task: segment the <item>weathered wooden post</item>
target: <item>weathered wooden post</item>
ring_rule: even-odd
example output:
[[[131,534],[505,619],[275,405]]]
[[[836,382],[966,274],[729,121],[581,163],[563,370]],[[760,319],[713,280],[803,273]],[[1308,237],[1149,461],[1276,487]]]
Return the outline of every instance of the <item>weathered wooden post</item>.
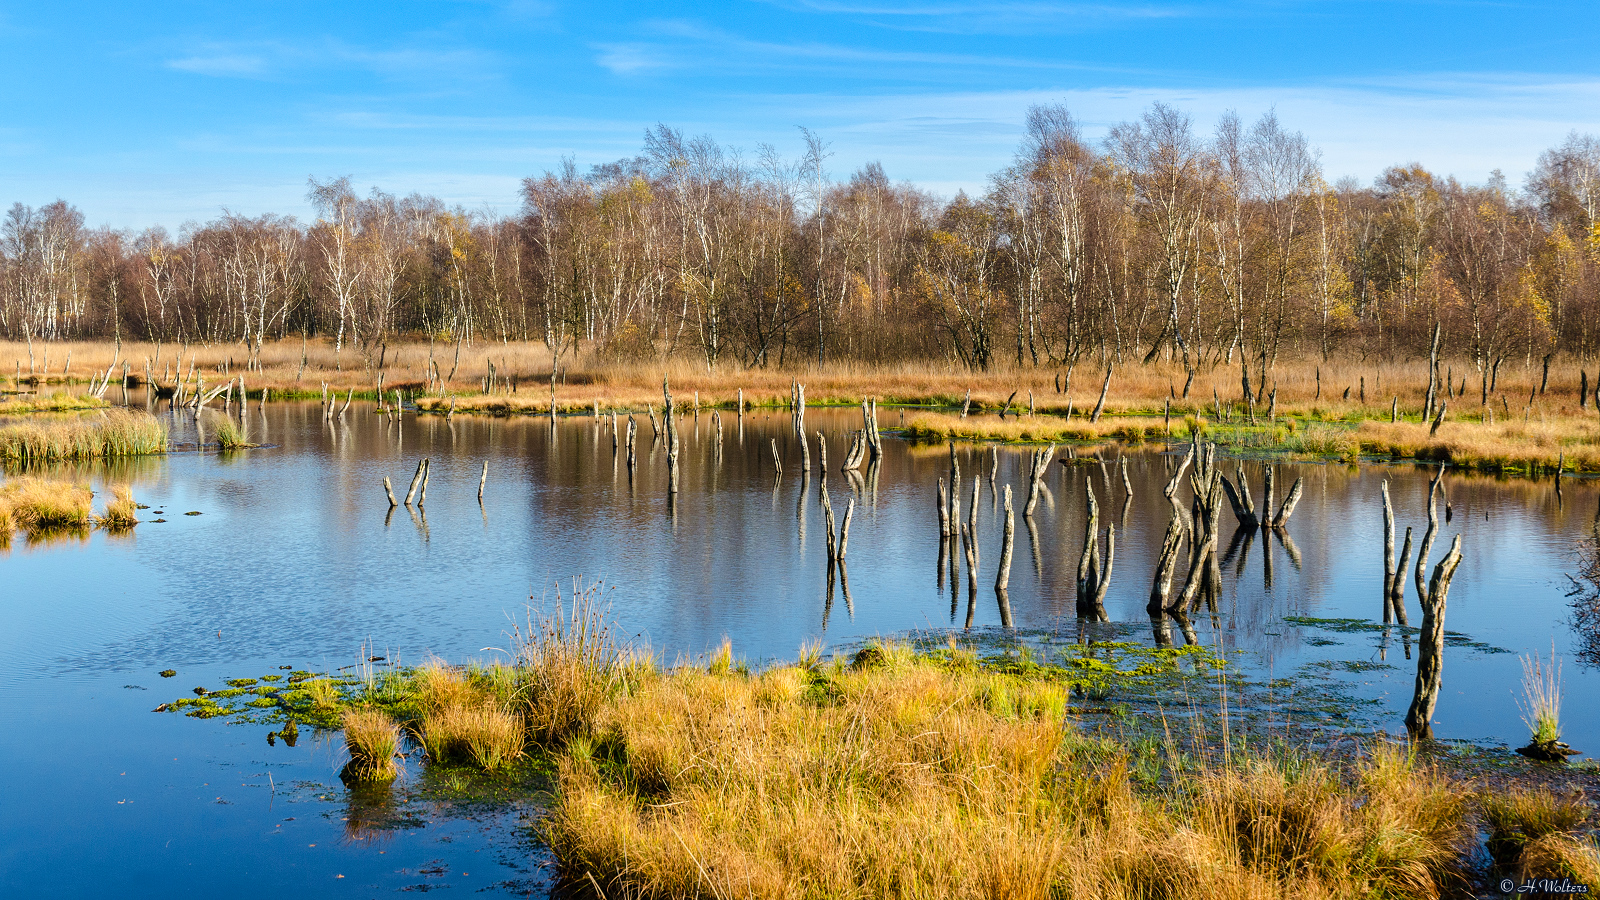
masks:
[[[1418,665],[1413,698],[1405,720],[1408,733],[1415,739],[1432,739],[1431,720],[1442,684],[1442,650],[1444,643],[1444,626],[1448,588],[1461,559],[1461,536],[1457,534],[1448,553],[1438,563],[1422,599],[1423,617],[1419,637]]]
[[[1438,512],[1435,498],[1441,487],[1445,464],[1441,463],[1434,477],[1430,482],[1428,497],[1428,525],[1418,549],[1418,554],[1414,575],[1419,601],[1426,597],[1428,589],[1426,581],[1426,564],[1439,529]]]
[[[847,509],[841,524],[837,546],[837,559],[842,563],[846,555],[850,526],[852,521],[855,502],[855,498],[851,497],[847,504]]]
[[[393,492],[389,478],[386,475],[383,479],[383,485],[389,504],[391,510],[398,505]]]
[[[1394,550],[1394,536],[1395,530],[1388,481],[1382,483],[1384,514],[1384,564],[1385,568],[1384,583],[1384,620],[1386,624],[1392,619],[1403,626],[1408,624],[1404,603],[1405,572],[1408,566],[1412,549],[1412,530],[1408,526],[1404,540],[1404,548],[1397,565]]]
[[[1090,418],[1091,423],[1097,423],[1104,409],[1110,381],[1113,373],[1113,366],[1108,363],[1105,377],[1099,397],[1099,398]]]
[[[679,436],[676,420],[675,408],[667,381],[664,376],[663,381],[664,407],[663,414],[667,433],[669,478],[668,490],[669,494],[677,494],[679,486]]]
[[[775,438],[771,439],[771,449],[776,475],[781,477],[782,473],[782,468],[781,457],[779,453]]]
[[[635,416],[630,415],[628,419],[626,437],[626,464],[631,476],[635,467],[636,461],[635,441],[637,428]]]
[[[1086,514],[1085,537],[1077,572],[1076,589],[1077,606],[1080,613],[1085,612],[1086,602],[1094,587],[1094,580],[1098,574],[1098,504],[1093,490],[1091,478],[1085,478],[1086,498]]]
[[[1150,596],[1146,611],[1154,617],[1159,617],[1169,606],[1172,579],[1185,530],[1178,512],[1174,510],[1169,522],[1158,559]]]
[[[975,477],[971,480],[973,485],[970,507],[968,515],[968,524],[975,537],[977,536],[978,522],[978,508],[980,495],[980,491],[982,482],[980,478]]]
[[[480,479],[480,483],[478,487],[478,501],[482,506],[488,468],[488,463],[486,459],[483,464]]]
[[[418,507],[425,505],[427,490],[430,478],[431,470],[431,458],[424,458],[422,466],[422,478],[418,500]]]
[[[959,497],[960,475],[958,459],[952,441],[949,445],[950,459],[950,491],[948,501],[950,505],[949,514],[949,534],[954,537],[957,533],[959,519]]]
[[[937,491],[937,503],[940,533],[941,540],[951,537],[950,511],[947,498],[944,477],[939,477]]]
[[[424,469],[424,464],[420,459],[405,498],[405,505],[410,506],[422,481]]]
[[[1055,444],[1051,443],[1046,449],[1033,452],[1030,457],[1029,480],[1029,498],[1024,510],[1024,517],[1031,517],[1037,507],[1044,478],[1054,457]]]
[[[1004,491],[1004,513],[1001,554],[997,576],[996,590],[1004,594],[1008,587],[1010,570],[1012,564],[1015,529],[1015,518],[1013,510],[1011,486],[1007,485]]]

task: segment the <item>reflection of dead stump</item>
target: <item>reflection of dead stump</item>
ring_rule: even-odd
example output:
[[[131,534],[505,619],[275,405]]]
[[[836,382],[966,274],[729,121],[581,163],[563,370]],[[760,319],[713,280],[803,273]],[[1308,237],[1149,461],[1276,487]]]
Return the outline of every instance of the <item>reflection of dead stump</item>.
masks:
[[[1382,486],[1384,509],[1384,557],[1383,620],[1385,624],[1396,621],[1403,626],[1408,624],[1404,603],[1405,572],[1409,562],[1412,549],[1412,529],[1408,526],[1405,534],[1403,550],[1397,566],[1394,549],[1394,538],[1395,528],[1387,479]]]
[[[1103,563],[1099,552],[1098,505],[1090,481],[1086,480],[1087,512],[1084,547],[1080,557],[1076,589],[1077,612],[1082,616],[1102,617],[1104,600],[1108,589],[1114,563],[1115,545],[1115,526],[1108,526],[1106,536],[1106,553]]]
[[[1237,487],[1223,476],[1220,480],[1233,511],[1243,527],[1284,528],[1303,494],[1303,478],[1297,479],[1276,514],[1272,512],[1275,466],[1267,466],[1265,477],[1264,503],[1258,514],[1246,480],[1242,462],[1236,467]]]

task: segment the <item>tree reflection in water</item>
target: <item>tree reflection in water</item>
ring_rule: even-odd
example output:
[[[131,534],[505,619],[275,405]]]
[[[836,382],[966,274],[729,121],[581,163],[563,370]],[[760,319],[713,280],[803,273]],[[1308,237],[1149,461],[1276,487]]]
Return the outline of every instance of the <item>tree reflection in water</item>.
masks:
[[[1577,653],[1581,662],[1587,666],[1600,667],[1600,509],[1597,509],[1591,538],[1579,544],[1579,573],[1573,580],[1573,588],[1570,592],[1572,615],[1571,622],[1577,634]]]

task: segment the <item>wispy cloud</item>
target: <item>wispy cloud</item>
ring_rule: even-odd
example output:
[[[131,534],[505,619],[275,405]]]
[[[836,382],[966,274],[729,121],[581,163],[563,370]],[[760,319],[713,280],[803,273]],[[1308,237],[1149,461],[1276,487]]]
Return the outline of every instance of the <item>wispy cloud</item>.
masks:
[[[214,77],[261,79],[269,74],[269,65],[266,57],[261,54],[222,51],[198,54],[168,60],[165,66],[175,70]]]
[[[661,47],[639,43],[594,44],[597,54],[595,61],[599,65],[617,75],[630,75],[645,72],[680,68],[680,64],[671,52]]]
[[[872,74],[881,77],[910,77],[925,81],[932,72],[947,78],[952,69],[979,69],[1046,72],[1085,71],[1128,73],[1127,69],[1079,63],[1061,57],[1040,58],[885,49],[820,42],[784,42],[756,40],[724,30],[680,20],[664,20],[644,24],[659,40],[596,45],[598,64],[621,75],[650,70],[743,71],[813,70],[846,72],[859,76],[863,65],[873,65]]]
[[[1148,22],[1152,20],[1186,18],[1201,14],[1196,7],[1188,4],[1154,3],[1004,2],[993,3],[971,2],[850,2],[846,0],[766,0],[773,5],[792,10],[826,15],[843,16],[865,23],[900,30],[974,34],[978,33],[1001,34],[1046,31],[1076,31]]]
[[[397,80],[442,79],[451,81],[488,78],[496,69],[494,54],[479,49],[404,46],[368,47],[327,38],[289,44],[275,41],[202,43],[164,62],[167,68],[210,77],[267,80],[287,79],[329,70],[357,70]]]

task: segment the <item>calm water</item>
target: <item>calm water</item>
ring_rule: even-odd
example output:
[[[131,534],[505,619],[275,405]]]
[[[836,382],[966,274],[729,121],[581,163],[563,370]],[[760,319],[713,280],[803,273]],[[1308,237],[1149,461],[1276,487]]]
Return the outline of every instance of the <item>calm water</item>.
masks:
[[[251,439],[273,446],[226,456],[186,452],[81,472],[96,484],[127,480],[148,509],[134,535],[30,545],[19,535],[0,563],[0,892],[11,895],[234,896],[375,896],[430,887],[516,895],[544,890],[545,872],[524,831],[531,809],[473,810],[420,800],[390,813],[402,826],[370,831],[359,824],[375,814],[338,784],[339,742],[303,733],[296,747],[266,744],[266,728],[149,713],[192,687],[289,666],[323,669],[353,664],[366,645],[399,660],[491,658],[513,620],[576,576],[603,580],[618,625],[666,659],[703,654],[726,638],[750,661],[790,657],[808,639],[838,646],[876,635],[965,626],[969,604],[963,572],[955,591],[940,569],[933,485],[948,469],[948,450],[885,440],[886,455],[872,483],[836,472],[859,412],[810,410],[806,427],[827,433],[835,512],[856,498],[846,581],[829,588],[816,474],[805,480],[787,413],[723,415],[720,454],[711,415],[684,418],[681,494],[667,502],[665,453],[640,415],[639,470],[631,479],[604,421],[406,417],[398,424],[354,405],[342,423],[323,423],[316,404],[280,404],[248,412]],[[1382,577],[1381,482],[1390,478],[1399,526],[1425,527],[1427,475],[1414,467],[1278,466],[1279,497],[1301,476],[1306,490],[1284,542],[1257,537],[1230,548],[1217,616],[1196,616],[1198,637],[1258,671],[1284,676],[1329,662],[1355,670],[1342,683],[1353,696],[1375,700],[1374,725],[1399,731],[1414,672],[1397,637],[1285,623],[1285,616],[1377,620]],[[1526,735],[1517,717],[1518,654],[1555,648],[1565,661],[1567,739],[1577,748],[1600,751],[1600,720],[1589,703],[1600,677],[1571,661],[1565,590],[1600,501],[1594,483],[1568,481],[1560,504],[1551,485],[1449,475],[1445,481],[1455,515],[1436,543],[1435,560],[1459,531],[1466,556],[1451,591],[1446,628],[1463,636],[1447,649],[1436,736],[1517,745]],[[1120,478],[1093,465],[1052,466],[1033,529],[1021,520],[1028,452],[1001,449],[997,484],[1017,490],[1018,528],[1009,599],[1017,628],[1074,632],[1073,590],[1089,478],[1117,532],[1116,566],[1106,605],[1112,619],[1152,641],[1145,605],[1168,514],[1161,492],[1176,457],[1152,451],[1128,454],[1134,496],[1124,516]],[[1001,537],[986,455],[963,452],[963,510],[978,470],[981,559],[973,627],[999,627],[992,586]],[[433,459],[425,519],[387,508],[381,478],[403,492],[421,456]],[[786,474],[775,480],[770,446],[777,438]],[[483,507],[476,498],[482,462],[490,465]],[[1413,625],[1421,615],[1408,577],[1407,603]],[[1262,467],[1245,463],[1258,497]],[[886,408],[879,417],[891,429],[900,417]]]

